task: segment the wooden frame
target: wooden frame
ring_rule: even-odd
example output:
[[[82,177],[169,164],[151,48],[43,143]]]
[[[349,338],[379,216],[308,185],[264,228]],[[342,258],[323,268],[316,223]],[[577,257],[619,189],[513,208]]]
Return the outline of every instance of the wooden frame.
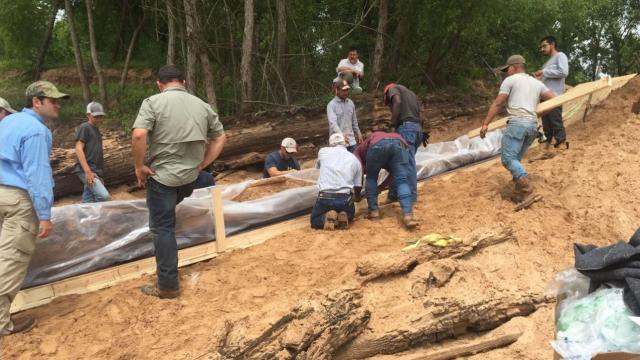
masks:
[[[154,258],[148,258],[128,263],[23,290],[18,293],[11,307],[11,313],[13,313],[46,304],[61,296],[86,293],[110,287],[123,282],[135,279],[147,274],[154,274],[156,269]],[[184,249],[179,251],[179,268],[188,265],[213,258],[226,251],[250,247],[287,232],[309,226],[309,219],[307,215],[236,235],[227,238],[225,232],[222,202],[220,190],[214,187],[212,191],[212,216],[215,228],[216,237],[219,241],[214,241]],[[547,104],[543,109],[554,107],[606,88],[615,89],[624,86],[635,74],[611,79],[605,84],[601,81],[583,84],[575,87],[580,92],[574,92],[558,97],[556,102]],[[495,159],[457,169],[456,171],[468,171],[479,168],[493,165],[499,159]],[[256,181],[256,186],[262,184],[283,181],[284,180]],[[451,172],[440,175],[445,178],[453,176],[456,172]],[[357,211],[363,211],[363,204],[358,204]],[[424,181],[418,184],[419,189],[424,186]],[[582,86],[583,90],[578,89]]]

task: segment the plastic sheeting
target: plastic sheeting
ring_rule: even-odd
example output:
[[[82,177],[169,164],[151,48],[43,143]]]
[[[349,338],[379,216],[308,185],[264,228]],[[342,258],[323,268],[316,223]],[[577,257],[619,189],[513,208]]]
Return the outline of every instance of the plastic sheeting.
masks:
[[[44,284],[142,258],[153,256],[153,245],[148,226],[148,213],[145,200],[129,200],[87,204],[76,204],[53,208],[52,215],[55,230],[48,238],[39,240],[24,283],[23,288]],[[286,190],[263,198],[242,202],[233,201],[252,181],[221,186],[226,234],[230,235],[310,212],[318,192],[314,183],[318,176],[317,169],[308,169],[286,175],[291,178],[310,181],[310,185]],[[431,144],[418,150],[416,157],[418,179],[424,179],[497,155],[500,151],[501,130],[494,130],[484,139],[463,136],[453,141]],[[179,249],[214,240],[210,191],[206,189],[198,189],[177,207],[177,219],[176,236]]]

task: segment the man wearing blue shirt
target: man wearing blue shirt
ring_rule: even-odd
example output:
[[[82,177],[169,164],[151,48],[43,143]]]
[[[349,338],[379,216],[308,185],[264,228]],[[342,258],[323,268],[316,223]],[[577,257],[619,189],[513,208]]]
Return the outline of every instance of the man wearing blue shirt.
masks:
[[[51,209],[53,201],[53,178],[49,161],[52,145],[52,134],[44,122],[57,118],[60,108],[59,99],[68,98],[68,94],[60,93],[54,85],[46,81],[39,81],[30,85],[26,90],[26,106],[22,111],[8,116],[0,122],[0,200],[0,337],[30,330],[35,324],[35,319],[28,317],[17,319],[11,319],[10,308],[12,302],[19,290],[35,247],[36,237],[45,238],[51,233],[53,226],[51,222]]]
[[[283,175],[293,170],[300,170],[300,166],[298,160],[293,156],[297,151],[297,142],[292,138],[289,137],[282,140],[280,149],[269,154],[266,156],[263,172],[263,178],[268,178]]]

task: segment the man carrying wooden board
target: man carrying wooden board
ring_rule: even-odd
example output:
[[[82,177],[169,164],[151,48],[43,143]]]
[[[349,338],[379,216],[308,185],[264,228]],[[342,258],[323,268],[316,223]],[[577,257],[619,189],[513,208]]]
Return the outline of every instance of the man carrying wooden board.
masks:
[[[225,141],[224,131],[217,114],[210,105],[186,91],[184,74],[178,66],[168,65],[159,69],[156,84],[161,92],[144,100],[133,125],[132,148],[138,186],[147,188],[146,200],[149,211],[149,226],[153,239],[157,268],[157,284],[147,285],[140,290],[146,295],[162,298],[174,298],[179,296],[177,243],[175,237],[176,215],[176,206],[186,197],[190,196],[194,189],[199,187],[201,170],[213,162],[222,151]],[[149,166],[145,165],[145,154],[147,150],[147,138],[149,152],[148,156]]]
[[[507,127],[503,133],[501,144],[501,162],[511,172],[516,191],[512,200],[517,203],[526,202],[535,196],[533,187],[529,179],[528,174],[520,161],[537,135],[537,116],[536,109],[541,100],[545,101],[554,97],[553,93],[541,82],[526,73],[525,59],[519,55],[513,55],[508,58],[507,63],[498,69],[508,76],[502,83],[498,95],[490,107],[486,117],[483,121],[480,133],[481,138],[485,137],[489,124],[505,105],[508,113]]]

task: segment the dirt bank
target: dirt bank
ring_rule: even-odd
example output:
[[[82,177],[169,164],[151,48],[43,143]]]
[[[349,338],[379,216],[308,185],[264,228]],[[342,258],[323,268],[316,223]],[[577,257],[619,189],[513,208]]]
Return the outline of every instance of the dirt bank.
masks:
[[[25,312],[38,318],[39,325],[29,333],[2,339],[3,359],[206,359],[218,349],[220,337],[229,321],[235,325],[231,343],[241,338],[254,338],[303,299],[320,299],[335,289],[358,288],[362,293],[362,306],[371,312],[369,323],[360,338],[372,338],[396,329],[407,329],[414,325],[426,302],[437,298],[466,303],[508,295],[541,294],[554,272],[572,265],[572,242],[582,242],[602,245],[631,236],[640,223],[639,162],[638,148],[640,116],[630,111],[640,92],[640,79],[636,78],[625,87],[612,94],[587,120],[567,129],[572,148],[549,159],[525,164],[544,200],[528,210],[515,213],[508,197],[513,186],[508,173],[499,163],[428,181],[420,192],[415,212],[423,223],[415,233],[400,228],[395,205],[383,210],[383,219],[378,221],[358,219],[349,231],[331,233],[304,229],[290,232],[249,249],[237,251],[181,270],[182,296],[174,301],[160,301],[140,295],[138,287],[154,279],[147,277],[90,294],[62,298],[51,304]],[[420,235],[435,232],[464,237],[478,228],[512,228],[515,240],[494,245],[456,262],[457,270],[443,287],[430,289],[425,297],[412,297],[410,276],[399,276],[361,286],[355,270],[358,262],[370,255],[397,251]],[[523,333],[519,340],[505,348],[470,357],[474,359],[549,359],[552,353],[547,341],[553,337],[552,308],[550,304],[541,306],[533,314],[519,320]],[[542,150],[536,149],[526,159],[534,158]]]

